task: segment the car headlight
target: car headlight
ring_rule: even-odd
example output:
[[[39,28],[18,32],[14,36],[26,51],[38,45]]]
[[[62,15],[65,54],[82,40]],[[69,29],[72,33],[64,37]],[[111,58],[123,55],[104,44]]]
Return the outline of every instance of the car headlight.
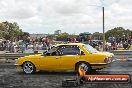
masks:
[[[18,64],[18,62],[21,57],[17,59],[15,59],[15,64]]]

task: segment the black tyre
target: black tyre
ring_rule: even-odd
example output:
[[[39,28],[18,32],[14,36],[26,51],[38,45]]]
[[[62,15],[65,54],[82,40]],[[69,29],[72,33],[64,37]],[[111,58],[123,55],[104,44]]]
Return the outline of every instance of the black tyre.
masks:
[[[90,64],[89,64],[85,62],[80,62],[82,63],[78,63],[76,66],[76,70],[77,74],[81,75],[79,73],[79,68],[81,65],[84,69],[82,70],[85,70],[86,74],[87,74],[91,73],[91,69],[92,71]]]
[[[25,62],[23,65],[23,72],[27,74],[31,74],[35,72],[36,72],[36,68],[34,64],[30,62]]]
[[[77,83],[78,85],[82,85],[82,84],[86,83],[87,79],[83,76],[79,76],[77,79]]]

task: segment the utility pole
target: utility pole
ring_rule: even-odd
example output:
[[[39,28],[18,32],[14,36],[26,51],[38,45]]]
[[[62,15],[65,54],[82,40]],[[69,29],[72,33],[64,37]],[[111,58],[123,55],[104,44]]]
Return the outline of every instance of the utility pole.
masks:
[[[105,51],[105,32],[104,19],[104,7],[102,7],[103,17],[103,51]]]

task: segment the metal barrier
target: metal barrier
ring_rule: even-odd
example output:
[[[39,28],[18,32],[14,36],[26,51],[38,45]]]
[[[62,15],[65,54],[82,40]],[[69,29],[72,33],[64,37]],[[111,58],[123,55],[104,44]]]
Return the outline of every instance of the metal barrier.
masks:
[[[8,53],[8,51],[0,51],[0,59],[13,60],[17,59],[17,58],[26,56],[31,55],[38,54],[42,54],[42,53],[47,51],[45,50],[37,50],[39,51],[34,51],[34,53]]]
[[[117,55],[121,55],[119,54],[124,55],[128,55],[132,54],[132,50],[115,50],[111,51],[111,52]]]
[[[33,53],[28,54],[30,53],[2,53],[4,54],[0,54],[0,59],[10,59],[14,60],[20,57],[31,55],[35,54]],[[132,58],[132,50],[113,50],[115,51],[110,51],[110,52],[115,54],[115,56],[120,56],[121,57],[122,56],[130,58]]]
[[[33,53],[29,54],[17,53],[3,53],[5,54],[0,54],[0,59],[7,59],[5,60],[10,59],[14,60],[20,57],[31,55],[35,54]]]
[[[122,57],[123,55],[123,57],[132,58],[132,50],[114,50],[109,52],[116,54],[114,55],[117,56],[118,58],[118,56]]]

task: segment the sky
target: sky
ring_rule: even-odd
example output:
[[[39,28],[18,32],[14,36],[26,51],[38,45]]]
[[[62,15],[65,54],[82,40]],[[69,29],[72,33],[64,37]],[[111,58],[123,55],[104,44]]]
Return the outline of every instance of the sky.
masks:
[[[42,33],[46,34],[50,33],[50,34],[54,33],[55,30],[62,30],[62,32],[67,32],[71,34],[73,33],[78,34],[84,32],[88,32],[92,33],[97,32],[102,32],[102,8],[104,5],[105,11],[105,31],[109,30],[115,27],[125,27],[123,28],[132,30],[132,24],[131,26],[132,20],[132,0],[0,0],[0,22],[6,21],[13,22],[17,22],[21,29],[26,32],[33,33]]]

